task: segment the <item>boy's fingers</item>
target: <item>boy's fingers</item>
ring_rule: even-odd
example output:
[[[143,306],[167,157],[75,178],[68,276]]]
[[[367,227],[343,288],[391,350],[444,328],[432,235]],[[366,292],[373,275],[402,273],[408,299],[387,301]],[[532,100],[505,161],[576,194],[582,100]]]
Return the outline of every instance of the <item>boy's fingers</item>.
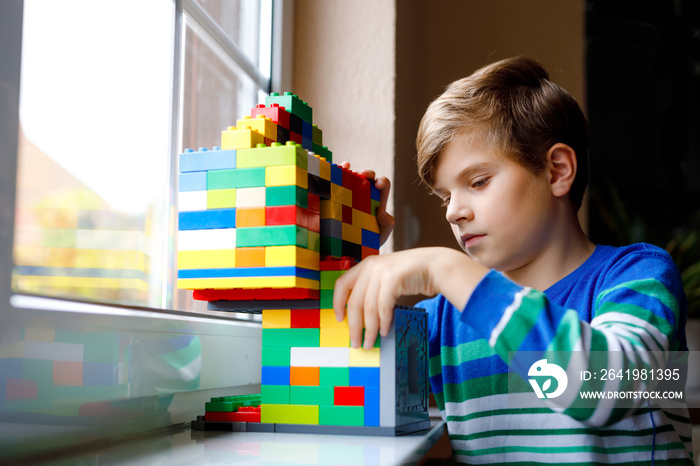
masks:
[[[336,319],[339,322],[343,321],[346,313],[346,305],[352,289],[357,278],[357,273],[354,269],[356,268],[352,268],[339,277],[335,284],[333,298],[333,307]]]
[[[359,348],[362,343],[362,334],[364,315],[362,308],[366,289],[366,283],[362,276],[360,276],[355,284],[355,286],[347,302],[347,316],[351,346],[354,348]]]
[[[370,180],[375,180],[376,176],[376,173],[372,170],[362,170],[359,174]]]
[[[379,326],[379,331],[381,336],[386,337],[391,327],[394,312],[394,308],[396,301],[394,290],[395,284],[390,282],[383,284],[379,292],[377,299]]]
[[[389,179],[385,177],[380,177],[377,183],[381,181],[384,186],[382,187],[377,187],[377,189],[380,189],[380,205],[385,209],[387,204],[391,186],[391,183]],[[375,185],[376,187],[376,182]]]
[[[366,349],[373,348],[379,328],[379,320],[377,306],[377,301],[379,289],[379,282],[377,279],[369,281],[365,295],[364,304],[364,338],[363,347]]]

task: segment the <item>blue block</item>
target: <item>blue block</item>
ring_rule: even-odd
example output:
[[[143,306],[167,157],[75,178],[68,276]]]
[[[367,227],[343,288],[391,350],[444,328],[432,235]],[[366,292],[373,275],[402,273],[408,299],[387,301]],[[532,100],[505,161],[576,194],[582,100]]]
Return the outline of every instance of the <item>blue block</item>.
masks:
[[[183,173],[179,174],[179,181],[178,192],[203,191],[207,190],[207,171],[197,172]]]
[[[288,267],[254,267],[232,268],[204,269],[190,269],[178,271],[178,278],[182,279],[193,278],[227,278],[250,277],[263,277],[294,276],[314,280],[320,280],[320,272],[314,270],[290,266]]]
[[[311,140],[313,139],[313,126],[311,122],[304,120],[302,124],[302,137]]]
[[[118,381],[118,364],[114,363],[94,362],[83,362],[83,386],[109,386],[116,385]]]
[[[380,191],[375,187],[374,183],[371,183],[370,187],[371,191],[371,199],[376,201],[380,201]]]
[[[342,186],[342,168],[339,166],[335,164],[331,164],[331,182],[340,186]],[[327,160],[329,160],[327,156]]]
[[[235,228],[236,222],[235,208],[229,209],[218,209],[203,211],[193,211],[179,212],[179,230],[193,230],[206,229],[229,228]]]
[[[313,149],[313,143],[311,139],[308,139],[304,137],[302,137],[302,147],[307,150],[310,151],[314,150]]]
[[[380,414],[380,406],[379,387],[365,387],[364,392],[365,396],[364,405],[364,426],[379,426]]]
[[[380,387],[380,367],[349,367],[349,386]]]
[[[218,147],[214,147],[211,151],[205,148],[201,148],[196,152],[190,149],[186,149],[184,153],[180,154],[179,159],[179,170],[181,173],[202,171],[224,169],[236,169],[236,150],[222,150]]]
[[[262,366],[261,379],[261,385],[290,385],[290,366]]]
[[[375,249],[380,249],[380,234],[372,232],[368,230],[362,229],[362,245],[368,247]]]

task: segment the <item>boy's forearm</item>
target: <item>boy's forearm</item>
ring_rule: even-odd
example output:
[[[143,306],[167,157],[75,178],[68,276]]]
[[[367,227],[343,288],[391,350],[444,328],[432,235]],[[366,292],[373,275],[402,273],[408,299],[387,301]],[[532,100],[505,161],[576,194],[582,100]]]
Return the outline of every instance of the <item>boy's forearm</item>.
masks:
[[[464,309],[471,295],[484,276],[489,272],[488,268],[475,261],[465,254],[456,250],[448,248],[429,248],[434,250],[434,259],[430,263],[430,274],[433,278],[436,286],[441,294],[454,306],[461,311]]]

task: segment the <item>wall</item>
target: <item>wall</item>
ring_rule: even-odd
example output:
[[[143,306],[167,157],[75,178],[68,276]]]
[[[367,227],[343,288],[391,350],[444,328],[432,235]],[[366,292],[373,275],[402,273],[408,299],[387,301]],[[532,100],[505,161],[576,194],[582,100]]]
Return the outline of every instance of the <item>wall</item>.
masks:
[[[295,0],[295,20],[293,90],[313,108],[314,123],[322,129],[324,143],[333,153],[333,162],[349,161],[353,170],[371,169],[394,180],[394,142],[395,50],[396,0],[355,0],[351,1]],[[393,212],[393,202],[388,211]]]

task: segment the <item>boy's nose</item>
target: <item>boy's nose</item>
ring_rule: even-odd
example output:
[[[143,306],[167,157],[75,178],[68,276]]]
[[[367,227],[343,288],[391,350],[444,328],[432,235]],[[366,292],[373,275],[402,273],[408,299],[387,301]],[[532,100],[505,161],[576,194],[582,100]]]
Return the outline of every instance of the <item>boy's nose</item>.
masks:
[[[449,223],[456,224],[465,221],[471,221],[474,217],[474,213],[472,209],[464,202],[457,198],[452,197],[446,211],[446,218]]]

